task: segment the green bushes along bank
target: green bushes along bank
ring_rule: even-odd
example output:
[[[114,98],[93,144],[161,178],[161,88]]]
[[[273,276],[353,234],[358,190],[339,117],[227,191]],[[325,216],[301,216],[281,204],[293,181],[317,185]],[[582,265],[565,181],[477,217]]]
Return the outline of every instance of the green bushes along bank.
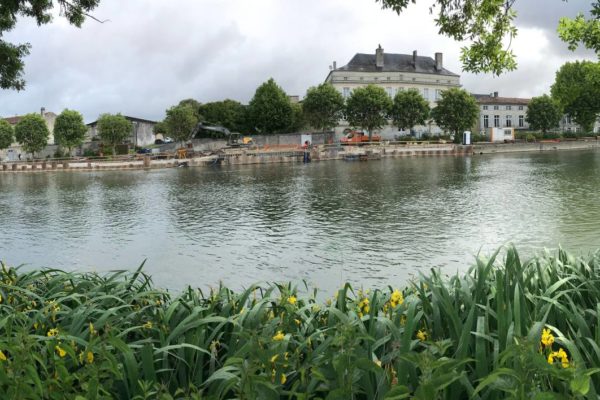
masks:
[[[362,292],[347,285],[328,301],[316,301],[316,292],[302,296],[292,285],[255,286],[236,294],[224,287],[205,293],[191,288],[176,296],[154,288],[148,276],[141,272],[129,273],[121,272],[105,276],[49,270],[29,272],[3,267],[0,276],[0,391],[2,399],[95,399],[103,398],[136,399],[194,398],[199,399],[416,399],[595,398],[600,391],[600,305],[600,253],[579,259],[561,251],[522,262],[513,248],[507,250],[503,262],[480,258],[468,273],[446,278],[434,271],[403,288],[391,287]]]

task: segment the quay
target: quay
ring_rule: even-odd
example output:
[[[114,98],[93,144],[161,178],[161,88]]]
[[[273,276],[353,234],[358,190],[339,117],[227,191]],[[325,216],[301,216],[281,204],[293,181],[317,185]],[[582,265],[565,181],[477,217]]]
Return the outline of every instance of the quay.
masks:
[[[305,150],[298,146],[283,145],[248,148],[227,148],[207,153],[199,153],[184,157],[177,157],[176,153],[149,154],[96,158],[51,159],[30,161],[8,161],[0,163],[0,173],[67,171],[75,172],[80,171],[150,169],[223,165],[239,165],[285,163],[300,163],[304,161]],[[575,141],[544,141],[529,143],[478,143],[471,145],[463,145],[440,142],[385,142],[362,146],[320,145],[310,148],[310,160],[314,162],[334,160],[358,160],[363,161],[394,157],[419,157],[464,156],[524,152],[532,152],[593,149],[600,148],[600,139],[588,138]]]

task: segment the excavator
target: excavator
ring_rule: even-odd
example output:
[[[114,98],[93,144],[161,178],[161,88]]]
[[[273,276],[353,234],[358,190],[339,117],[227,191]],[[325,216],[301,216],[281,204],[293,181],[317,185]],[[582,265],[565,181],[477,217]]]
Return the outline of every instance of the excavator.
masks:
[[[200,137],[219,138],[227,138],[227,148],[234,148],[251,146],[253,143],[252,137],[242,137],[240,133],[232,132],[226,127],[209,125],[202,123],[198,123],[192,132],[190,138],[192,139],[197,138],[200,134]]]

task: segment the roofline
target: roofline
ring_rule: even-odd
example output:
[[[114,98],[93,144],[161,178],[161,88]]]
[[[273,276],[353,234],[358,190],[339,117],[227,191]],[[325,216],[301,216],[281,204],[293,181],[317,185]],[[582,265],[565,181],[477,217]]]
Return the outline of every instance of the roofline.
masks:
[[[159,122],[155,121],[154,121],[141,118],[133,117],[125,115],[122,115],[122,116],[131,121],[138,122],[142,122],[155,124]],[[92,122],[86,124],[86,126],[92,126],[97,124],[98,120],[96,120]]]

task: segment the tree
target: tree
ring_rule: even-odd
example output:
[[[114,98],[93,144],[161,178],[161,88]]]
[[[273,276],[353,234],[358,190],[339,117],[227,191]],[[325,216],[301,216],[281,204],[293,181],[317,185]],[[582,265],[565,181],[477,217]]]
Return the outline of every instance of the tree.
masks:
[[[109,114],[102,114],[97,121],[97,127],[100,137],[103,142],[111,147],[113,156],[116,152],[116,145],[121,143],[132,134],[133,124],[120,114],[113,115]]]
[[[244,106],[240,103],[234,100],[226,99],[226,100],[214,102],[206,103],[200,106],[199,111],[202,117],[201,120],[209,124],[218,125],[222,126],[234,132],[240,132],[244,130],[242,121],[244,112]]]
[[[566,113],[573,117],[574,121],[582,127],[586,133],[593,130],[593,126],[600,111],[600,98],[597,93],[600,93],[600,64],[587,61],[564,64],[556,74],[555,82],[551,89],[552,96],[559,104]]]
[[[203,104],[198,101],[194,99],[190,98],[189,99],[185,99],[180,101],[177,106],[189,106],[193,109],[194,113],[199,121],[202,119],[201,116],[200,109],[202,105]]]
[[[316,87],[312,87],[308,89],[305,99],[303,101],[302,106],[305,117],[309,125],[324,132],[338,125],[338,121],[341,119],[344,106],[344,97],[330,84],[324,83]]]
[[[475,99],[469,93],[462,89],[453,88],[441,92],[441,98],[438,102],[436,107],[431,111],[431,115],[438,126],[454,135],[454,139],[455,143],[460,143],[462,132],[471,128],[475,123],[479,117],[479,108]]]
[[[517,35],[517,31],[514,22],[517,15],[514,9],[515,0],[429,0],[431,14],[436,14],[435,23],[439,29],[439,33],[458,41],[470,41],[471,44],[461,49],[461,60],[465,71],[476,73],[484,72],[499,75],[503,72],[514,70],[517,66],[514,54],[510,49],[510,44]],[[600,55],[600,21],[600,2],[596,0],[591,9],[592,20],[587,20],[581,15],[574,19],[566,18],[561,19],[559,26],[559,37],[569,44],[569,48],[573,50],[580,43]],[[400,15],[410,5],[418,0],[374,0],[386,8],[391,9]],[[550,0],[538,0],[544,3]],[[562,0],[551,0],[557,2]]]
[[[293,110],[289,99],[283,89],[282,90],[271,77],[269,80],[258,87],[253,98],[249,104],[249,114],[250,118],[257,130],[261,133],[270,134],[283,131],[289,128],[293,121]]]
[[[9,148],[13,142],[14,138],[14,130],[11,124],[4,119],[0,119],[0,150]]]
[[[167,127],[164,121],[160,121],[153,126],[153,132],[155,135],[160,134],[164,135],[167,131]]]
[[[410,89],[406,91],[399,91],[394,98],[393,105],[390,114],[393,120],[393,122],[400,130],[411,129],[416,125],[424,125],[430,114],[430,109],[428,101],[424,99],[417,89]]]
[[[383,88],[370,84],[364,87],[360,87],[355,89],[347,100],[346,107],[346,114],[348,122],[353,126],[360,127],[368,131],[369,135],[369,141],[372,141],[372,131],[385,125],[388,122],[386,116],[392,105],[392,101]]]
[[[86,17],[90,17],[99,22],[103,22],[87,14],[98,6],[101,0],[11,0],[13,1],[4,0],[0,1],[0,37],[14,28],[19,17],[33,17],[39,26],[52,21],[52,14],[55,4],[60,6],[61,15],[65,17],[69,23],[80,28]],[[20,90],[24,89],[25,83],[23,76],[24,65],[23,58],[29,54],[31,46],[27,43],[17,45],[0,39],[0,88]]]
[[[31,153],[33,158],[36,152],[43,150],[47,144],[49,135],[49,131],[45,121],[38,113],[32,113],[24,116],[15,126],[15,137],[18,143],[20,143],[23,149],[27,153]]]
[[[82,144],[87,130],[87,128],[83,120],[83,116],[77,111],[65,109],[56,119],[54,129],[54,133],[55,141],[60,145],[68,148],[69,155],[70,157],[72,147]]]
[[[306,128],[307,123],[303,109],[303,105],[300,103],[291,103],[292,111],[292,120],[289,127],[287,129],[288,132],[298,132]]]
[[[164,121],[169,136],[176,140],[183,142],[190,139],[191,134],[198,122],[197,115],[192,106],[183,104],[185,105],[179,105],[172,107],[166,111],[167,116]]]
[[[548,130],[558,126],[562,115],[561,110],[557,102],[547,95],[532,98],[528,106],[526,113],[526,120],[529,124],[531,129],[536,130],[540,130],[544,134],[546,134]]]

